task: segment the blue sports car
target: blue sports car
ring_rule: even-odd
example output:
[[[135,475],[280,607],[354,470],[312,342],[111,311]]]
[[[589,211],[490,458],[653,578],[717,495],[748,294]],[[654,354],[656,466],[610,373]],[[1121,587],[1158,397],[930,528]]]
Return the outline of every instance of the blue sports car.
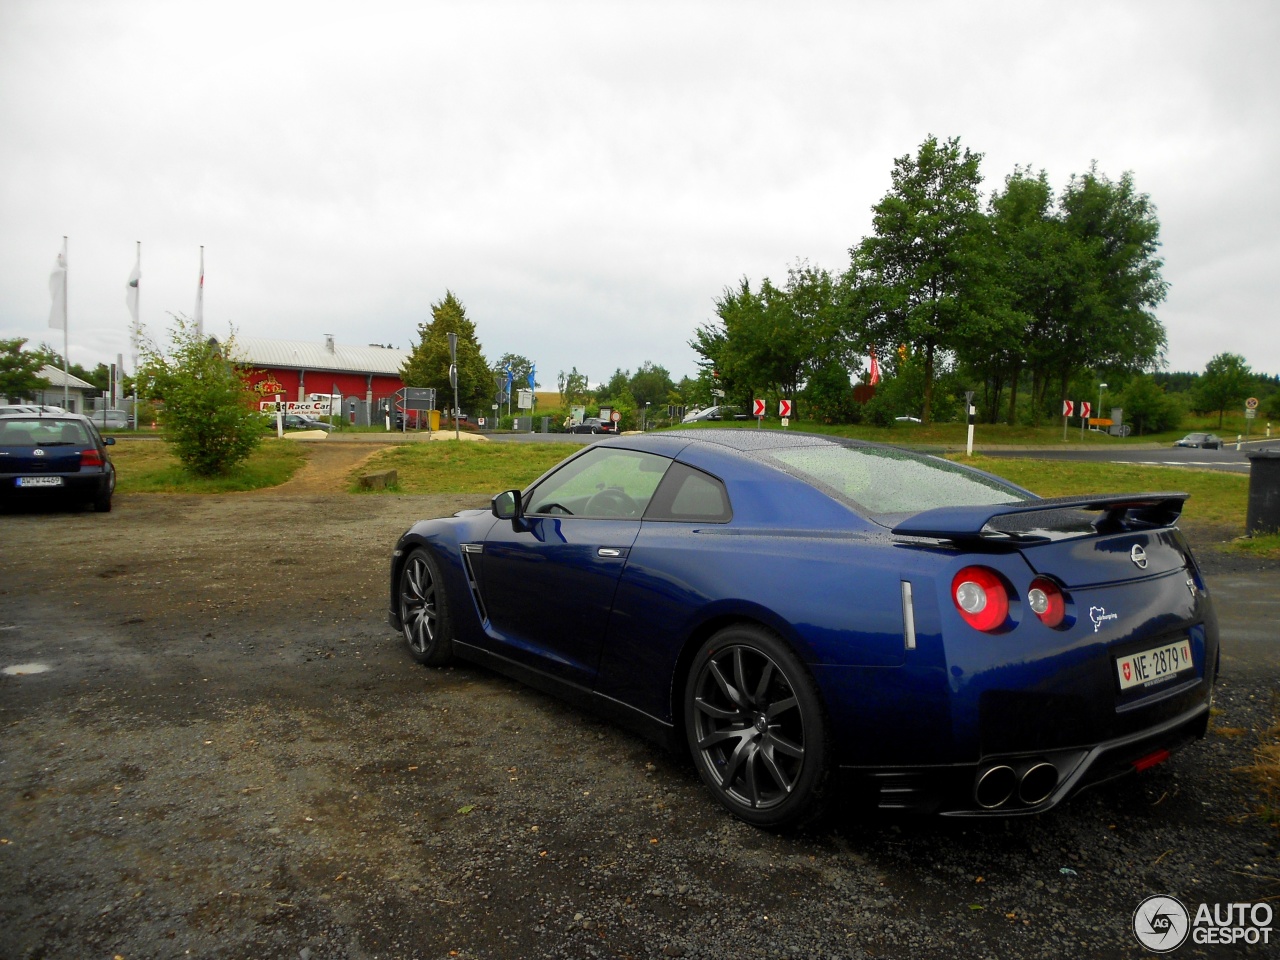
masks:
[[[558,694],[578,698],[688,754],[713,795],[731,812],[754,825],[775,827],[811,819],[838,793],[890,808],[976,816],[1039,813],[1084,787],[1160,763],[1172,750],[1205,734],[1218,662],[1218,626],[1204,582],[1177,523],[1186,494],[1158,493],[1042,499],[1000,478],[946,461],[876,444],[778,431],[698,430],[613,438],[578,451],[529,486],[495,495],[490,508],[417,523],[399,539],[391,563],[389,618],[419,662],[436,665],[461,656]]]

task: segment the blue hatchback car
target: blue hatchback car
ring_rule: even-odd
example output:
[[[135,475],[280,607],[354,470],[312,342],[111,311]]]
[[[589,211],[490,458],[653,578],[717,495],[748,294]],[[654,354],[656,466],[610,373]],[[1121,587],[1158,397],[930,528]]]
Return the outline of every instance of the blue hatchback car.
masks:
[[[1218,661],[1218,632],[1210,597],[1177,522],[1186,494],[1154,493],[1044,499],[987,473],[887,446],[788,432],[726,429],[670,432],[604,440],[569,457],[527,488],[494,496],[491,509],[418,522],[395,545],[390,574],[390,620],[419,662],[437,665],[462,656],[549,691],[584,701],[689,755],[711,792],[731,813],[758,826],[775,827],[812,819],[843,789],[885,808],[980,816],[1045,812],[1083,787],[1161,763],[1175,749],[1205,734]]]

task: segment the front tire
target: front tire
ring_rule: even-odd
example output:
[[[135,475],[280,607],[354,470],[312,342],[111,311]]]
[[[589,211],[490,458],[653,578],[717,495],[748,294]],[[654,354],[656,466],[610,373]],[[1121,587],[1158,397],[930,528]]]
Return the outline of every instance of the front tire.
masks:
[[[440,575],[438,563],[428,550],[420,547],[414,549],[406,559],[399,576],[399,613],[403,634],[410,652],[415,660],[425,665],[438,666],[447,663],[452,657],[453,632],[447,595]]]
[[[792,826],[819,817],[824,809],[827,780],[827,724],[813,680],[790,648],[775,634],[759,626],[745,624],[724,629],[704,643],[693,662],[685,690],[684,707],[686,737],[695,766],[716,799],[734,815],[758,827]]]

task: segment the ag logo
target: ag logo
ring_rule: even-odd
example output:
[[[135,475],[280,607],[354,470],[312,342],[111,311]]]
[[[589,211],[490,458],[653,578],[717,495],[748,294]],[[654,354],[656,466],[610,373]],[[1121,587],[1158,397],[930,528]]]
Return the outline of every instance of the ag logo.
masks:
[[[1189,914],[1180,901],[1170,896],[1157,895],[1146,898],[1139,904],[1133,916],[1133,931],[1140,944],[1153,953],[1166,953],[1175,950],[1186,941],[1190,926]]]

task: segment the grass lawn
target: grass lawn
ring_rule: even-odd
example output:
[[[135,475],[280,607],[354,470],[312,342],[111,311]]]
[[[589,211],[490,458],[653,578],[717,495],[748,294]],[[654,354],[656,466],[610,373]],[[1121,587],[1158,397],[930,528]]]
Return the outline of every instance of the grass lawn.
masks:
[[[1280,535],[1244,539],[1248,477],[1216,471],[1134,465],[953,455],[954,459],[1002,476],[1045,497],[1085,493],[1178,491],[1190,493],[1183,516],[1188,527],[1202,524],[1235,532],[1239,539],[1230,544],[1229,550],[1280,560]],[[440,441],[389,446],[372,457],[367,469],[396,469],[398,480],[391,492],[414,494],[494,494],[505,489],[523,488],[575,450],[562,444],[459,442]],[[112,447],[120,492],[216,493],[256,489],[282,484],[305,462],[307,452],[300,445],[267,440],[248,461],[227,478],[193,478],[176,462],[167,444],[151,441],[123,441]]]
[[[1072,419],[1065,432],[1060,418],[1047,421],[1040,426],[996,424],[977,424],[975,428],[975,445],[1039,445],[1066,448],[1077,446],[1099,446],[1122,447],[1127,445],[1157,443],[1169,446],[1188,433],[1197,431],[1218,433],[1226,442],[1234,442],[1237,434],[1257,439],[1265,435],[1266,420],[1255,420],[1249,425],[1241,415],[1225,416],[1222,428],[1218,426],[1216,417],[1186,417],[1178,429],[1154,434],[1118,438],[1101,431],[1081,431],[1079,421]],[[967,425],[963,422],[933,423],[927,426],[913,423],[896,423],[891,427],[876,427],[868,425],[827,425],[804,421],[792,421],[791,429],[803,432],[832,435],[900,445],[913,445],[964,447],[967,437]],[[748,429],[758,429],[753,421],[684,424],[684,428],[734,427]],[[775,418],[764,420],[763,429],[782,429]]]
[[[557,443],[502,443],[431,441],[390,447],[374,455],[366,465],[366,470],[396,469],[398,478],[393,492],[417,494],[461,493],[494,494],[508,489],[525,487],[548,469],[574,452],[576,448]],[[364,492],[353,484],[349,489],[353,492]]]
[[[952,459],[1001,476],[1041,496],[1054,497],[1083,493],[1184,492],[1190,494],[1182,515],[1185,525],[1191,527],[1202,524],[1231,529],[1239,539],[1231,543],[1230,550],[1280,560],[1280,534],[1244,539],[1249,480],[1247,476],[1212,470],[1051,460],[1015,459],[952,455]]]
[[[117,470],[117,493],[155,492],[174,493],[221,493],[254,490],[278,485],[287,481],[306,460],[306,454],[297,444],[267,440],[261,443],[249,459],[225,477],[203,478],[189,473],[176,458],[168,444],[157,440],[119,440],[109,451]]]

